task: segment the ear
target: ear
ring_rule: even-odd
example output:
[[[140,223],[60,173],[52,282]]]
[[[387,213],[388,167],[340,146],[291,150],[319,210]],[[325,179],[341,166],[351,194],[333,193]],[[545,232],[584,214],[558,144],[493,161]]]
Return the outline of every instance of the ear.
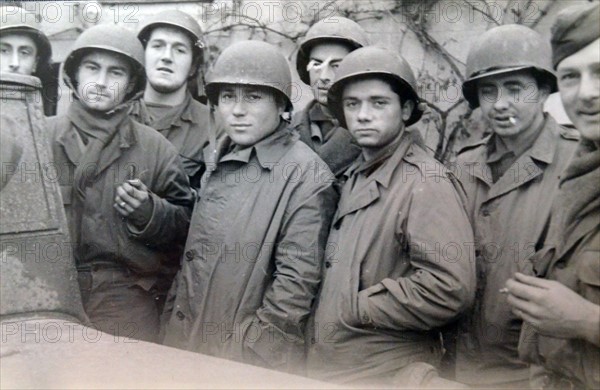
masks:
[[[35,73],[36,72],[39,61],[39,57],[36,57],[36,58],[33,64],[32,69],[32,73]]]
[[[408,100],[402,104],[402,118],[404,122],[408,121],[412,115],[413,111],[414,111],[415,105],[414,101],[410,100]]]
[[[550,88],[549,84],[545,83],[544,83],[538,87],[538,99],[542,104],[546,101],[550,94]]]
[[[138,76],[137,75],[133,75],[128,84],[126,91],[125,90],[126,95],[129,95],[134,89],[136,85],[138,80]]]

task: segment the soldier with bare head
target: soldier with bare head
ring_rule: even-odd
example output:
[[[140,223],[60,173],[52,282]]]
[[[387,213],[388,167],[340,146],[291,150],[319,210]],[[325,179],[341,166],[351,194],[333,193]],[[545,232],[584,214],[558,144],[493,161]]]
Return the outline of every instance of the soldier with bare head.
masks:
[[[485,127],[489,128],[491,135],[463,149],[458,156],[461,178],[468,197],[467,207],[474,229],[476,242],[478,285],[477,299],[473,311],[461,322],[457,343],[456,380],[475,387],[527,388],[529,381],[529,366],[519,358],[517,349],[522,321],[512,313],[501,290],[508,279],[516,272],[523,272],[530,268],[528,258],[542,246],[547,233],[552,201],[557,191],[559,178],[576,149],[578,132],[561,128],[552,117],[543,112],[543,106],[549,94],[556,91],[556,77],[552,69],[550,45],[535,30],[519,25],[504,25],[487,30],[472,43],[467,60],[467,79],[462,85],[463,94],[473,109],[480,107]]]

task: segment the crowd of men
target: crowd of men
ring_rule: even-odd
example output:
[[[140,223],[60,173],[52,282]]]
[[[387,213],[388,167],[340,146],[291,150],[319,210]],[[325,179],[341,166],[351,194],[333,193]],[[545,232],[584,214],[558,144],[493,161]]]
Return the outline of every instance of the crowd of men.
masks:
[[[339,23],[318,22],[305,34],[295,64],[302,81],[311,86],[314,99],[304,110],[294,113],[291,98],[292,77],[288,62],[275,46],[259,41],[241,41],[224,49],[206,76],[207,106],[196,101],[188,89],[204,60],[203,34],[196,20],[181,11],[167,11],[144,21],[137,34],[115,25],[99,25],[82,32],[63,63],[64,80],[74,97],[64,115],[45,119],[53,162],[69,173],[59,175],[83,302],[90,324],[110,334],[133,325],[135,338],[329,381],[356,386],[430,386],[460,388],[600,388],[600,10],[597,6],[566,8],[555,20],[550,43],[531,28],[511,24],[492,28],[472,41],[462,93],[472,109],[479,108],[490,135],[463,149],[452,172],[429,155],[418,132],[408,127],[419,121],[425,108],[410,64],[398,53],[370,45],[364,30],[350,19],[338,18]],[[21,11],[4,15],[0,29],[1,71],[32,75],[50,60],[51,47],[45,34]],[[576,130],[561,127],[542,108],[547,97],[557,90]]]

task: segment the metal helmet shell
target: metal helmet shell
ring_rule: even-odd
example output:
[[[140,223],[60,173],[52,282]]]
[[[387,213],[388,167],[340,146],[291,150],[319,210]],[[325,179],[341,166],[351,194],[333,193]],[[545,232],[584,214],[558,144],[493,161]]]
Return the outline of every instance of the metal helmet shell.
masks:
[[[525,69],[535,69],[550,86],[552,93],[557,91],[556,77],[552,69],[551,54],[551,47],[549,41],[545,39],[537,32],[526,26],[513,24],[495,27],[487,31],[476,39],[469,51],[466,67],[466,79],[462,86],[463,95],[472,108],[479,107],[477,92],[477,80],[489,76]]]
[[[291,111],[293,107],[291,101],[292,82],[289,64],[277,47],[262,41],[249,40],[235,43],[226,48],[220,55],[207,75],[206,80],[206,91],[209,101],[213,104],[217,104],[220,87],[224,84],[232,85],[237,84],[269,87],[281,95],[286,103],[286,110]]]
[[[301,80],[306,84],[310,84],[309,74],[307,68],[310,58],[310,52],[313,46],[319,43],[329,41],[337,41],[349,45],[353,50],[368,45],[369,43],[366,32],[359,24],[349,19],[342,17],[337,17],[334,19],[323,19],[312,26],[308,31],[298,51],[296,59],[296,67]]]
[[[0,8],[0,18],[3,22],[0,26],[0,35],[11,33],[25,34],[31,37],[37,45],[38,57],[38,68],[46,66],[50,64],[52,53],[52,48],[49,40],[40,28],[37,15],[33,13],[16,6],[4,6]]]
[[[137,34],[139,39],[145,47],[153,29],[161,26],[178,28],[184,30],[184,32],[190,36],[192,43],[194,53],[194,57],[200,64],[203,60],[203,50],[205,46],[202,38],[203,34],[200,26],[196,20],[190,15],[184,12],[177,10],[168,10],[152,16],[145,20]]]
[[[397,85],[401,91],[407,95],[409,100],[414,100],[415,106],[412,113],[404,125],[409,126],[417,122],[421,117],[423,112],[420,104],[421,100],[418,95],[417,82],[411,67],[400,55],[388,50],[372,46],[358,49],[347,55],[340,64],[334,82],[328,92],[328,107],[332,113],[338,120],[342,126],[346,127],[346,123],[342,103],[343,88],[351,81],[370,77],[381,78]]]
[[[70,86],[74,86],[75,75],[81,59],[83,55],[92,50],[103,50],[119,54],[125,56],[129,61],[132,67],[132,74],[137,77],[136,84],[131,92],[126,96],[125,100],[131,99],[130,98],[140,92],[145,88],[146,80],[144,65],[144,48],[133,32],[122,27],[113,25],[98,25],[88,29],[81,34],[75,42],[70,53],[66,58],[63,66],[65,82]]]

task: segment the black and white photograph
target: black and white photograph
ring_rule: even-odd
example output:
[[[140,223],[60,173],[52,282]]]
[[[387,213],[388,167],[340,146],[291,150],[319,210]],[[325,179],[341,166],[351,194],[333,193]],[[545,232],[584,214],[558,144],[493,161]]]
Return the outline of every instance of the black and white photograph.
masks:
[[[0,389],[512,389],[551,390],[600,389],[600,0],[190,0],[4,1],[0,6]]]

